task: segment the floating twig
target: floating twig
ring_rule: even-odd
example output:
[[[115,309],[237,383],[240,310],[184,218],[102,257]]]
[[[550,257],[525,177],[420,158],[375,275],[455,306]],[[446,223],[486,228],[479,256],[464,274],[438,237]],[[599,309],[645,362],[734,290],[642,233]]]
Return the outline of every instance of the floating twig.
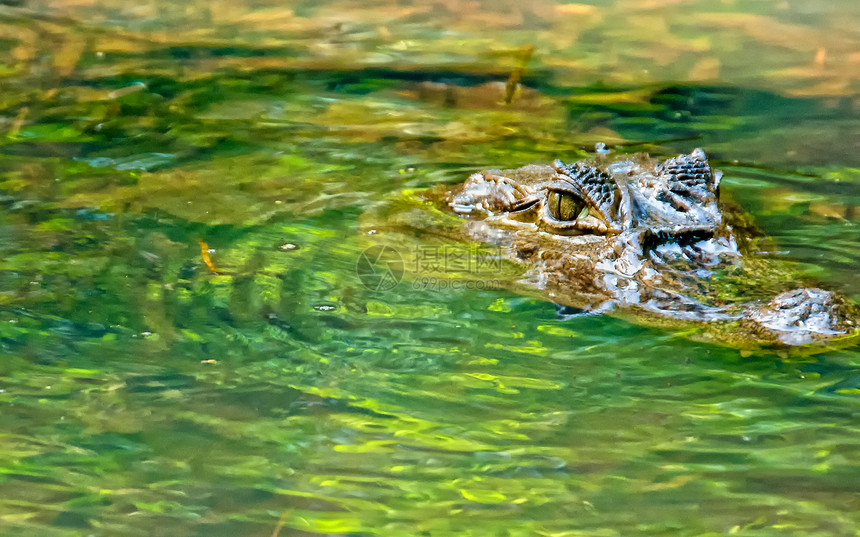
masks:
[[[279,537],[280,532],[284,525],[288,516],[295,510],[291,508],[284,511],[281,514],[277,524],[271,536],[272,537]]]
[[[522,78],[522,75],[532,56],[535,48],[532,44],[522,50],[518,64],[514,69],[510,75],[506,85],[505,100],[505,104],[510,104],[513,100],[516,90]]]

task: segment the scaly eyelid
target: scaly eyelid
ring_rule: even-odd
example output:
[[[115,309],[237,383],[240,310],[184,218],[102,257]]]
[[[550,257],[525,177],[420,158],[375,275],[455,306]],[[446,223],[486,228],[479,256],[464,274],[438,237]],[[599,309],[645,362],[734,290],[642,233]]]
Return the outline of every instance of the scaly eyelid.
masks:
[[[516,201],[508,212],[512,213],[523,212],[532,209],[535,205],[539,203],[540,199],[536,196],[533,195]]]
[[[547,195],[552,191],[570,194],[574,195],[587,202],[586,197],[580,188],[572,182],[560,180],[555,180],[544,185],[543,188],[546,191]]]

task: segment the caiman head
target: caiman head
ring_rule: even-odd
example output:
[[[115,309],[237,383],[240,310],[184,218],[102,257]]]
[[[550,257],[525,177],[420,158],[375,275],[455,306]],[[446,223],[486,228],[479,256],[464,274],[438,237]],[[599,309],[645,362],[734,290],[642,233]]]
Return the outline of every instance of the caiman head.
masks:
[[[652,235],[665,234],[689,235],[700,232],[710,236],[721,224],[720,211],[717,202],[720,173],[712,170],[703,151],[697,148],[690,155],[682,155],[658,164],[644,155],[607,163],[576,163],[568,166],[557,159],[552,166],[527,166],[518,170],[492,171],[474,174],[449,196],[449,204],[456,213],[467,215],[479,211],[500,223],[505,220],[536,225],[536,229],[560,236],[594,235],[606,237],[632,233]]]
[[[747,259],[748,230],[739,231],[734,223],[742,221],[719,200],[720,172],[712,169],[702,148],[661,162],[644,154],[613,158],[599,155],[591,161],[565,164],[557,159],[551,166],[532,165],[510,170],[490,170],[472,174],[463,184],[434,197],[441,207],[465,219],[462,232],[468,239],[505,247],[511,257],[528,267],[522,287],[534,289],[555,302],[588,312],[617,311],[652,319],[648,324],[670,324],[674,321],[701,321],[721,326],[719,340],[748,338],[771,345],[804,345],[856,332],[856,307],[821,289],[784,287],[770,302],[754,291],[730,296],[720,292],[720,278],[728,272],[756,274],[760,267]],[[780,273],[765,275],[772,288]]]

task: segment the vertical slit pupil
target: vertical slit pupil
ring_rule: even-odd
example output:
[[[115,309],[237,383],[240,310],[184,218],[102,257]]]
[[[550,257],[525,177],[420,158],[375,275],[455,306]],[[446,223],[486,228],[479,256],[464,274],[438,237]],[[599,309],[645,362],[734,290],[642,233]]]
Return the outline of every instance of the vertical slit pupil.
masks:
[[[550,215],[555,219],[561,221],[572,221],[587,215],[587,204],[582,200],[568,192],[550,191],[548,195],[547,203]]]

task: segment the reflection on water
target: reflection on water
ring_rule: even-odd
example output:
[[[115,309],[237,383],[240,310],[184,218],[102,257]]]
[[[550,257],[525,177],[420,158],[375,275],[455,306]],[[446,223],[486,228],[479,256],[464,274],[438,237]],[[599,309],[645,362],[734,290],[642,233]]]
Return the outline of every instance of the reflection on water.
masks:
[[[704,146],[726,174],[722,194],[745,207],[782,256],[824,285],[860,302],[860,246],[856,28],[860,14],[854,2],[731,3],[619,1],[603,4],[497,2],[147,2],[0,1],[0,533],[13,535],[408,535],[542,536],[606,535],[856,535],[860,442],[856,419],[860,382],[857,348],[794,360],[749,356],[605,317],[558,319],[554,305],[493,289],[412,289],[406,281],[382,293],[364,287],[357,274],[361,215],[398,190],[460,180],[472,169],[574,158],[601,141],[616,151],[646,151],[666,155]],[[509,105],[506,84],[529,47],[535,47]]]

